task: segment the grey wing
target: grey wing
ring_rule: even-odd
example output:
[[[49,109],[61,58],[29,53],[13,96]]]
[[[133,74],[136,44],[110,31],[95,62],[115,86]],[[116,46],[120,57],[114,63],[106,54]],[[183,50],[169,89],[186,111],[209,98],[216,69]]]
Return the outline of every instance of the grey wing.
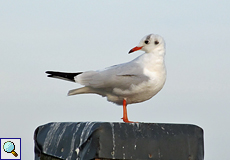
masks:
[[[95,71],[91,71],[85,72],[80,75],[77,76],[75,80],[79,83],[83,85],[88,86],[95,88],[118,88],[127,89],[132,85],[137,85],[145,81],[149,80],[149,77],[145,76],[143,73],[143,67],[136,63],[131,62],[133,63],[128,62],[123,64],[117,65],[107,68],[103,70]]]

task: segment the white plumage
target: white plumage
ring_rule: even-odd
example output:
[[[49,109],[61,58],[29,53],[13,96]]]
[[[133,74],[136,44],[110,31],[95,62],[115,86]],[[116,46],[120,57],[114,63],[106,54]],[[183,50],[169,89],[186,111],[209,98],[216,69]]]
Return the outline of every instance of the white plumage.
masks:
[[[113,102],[119,105],[124,105],[124,100],[126,108],[126,103],[129,104],[142,102],[147,100],[151,98],[159,92],[162,88],[165,82],[166,78],[166,71],[164,62],[165,50],[165,43],[162,37],[154,34],[151,34],[144,37],[140,42],[138,46],[133,48],[129,53],[133,52],[137,50],[142,50],[146,52],[129,62],[109,67],[105,69],[96,71],[90,71],[75,73],[67,73],[59,72],[47,71],[49,77],[59,78],[76,82],[84,86],[84,87],[72,90],[69,91],[68,95],[84,94],[89,93],[98,94],[107,97],[107,101]]]

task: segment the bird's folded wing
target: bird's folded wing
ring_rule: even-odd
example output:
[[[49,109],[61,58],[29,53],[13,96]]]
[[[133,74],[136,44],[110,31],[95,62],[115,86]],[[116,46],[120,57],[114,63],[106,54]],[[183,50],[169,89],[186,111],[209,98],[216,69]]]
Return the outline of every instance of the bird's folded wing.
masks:
[[[103,70],[95,71],[89,71],[85,72],[80,75],[76,76],[75,81],[83,85],[88,86],[95,88],[116,88],[127,89],[132,85],[137,85],[145,81],[149,81],[149,77],[148,77],[143,74],[143,70],[141,66],[139,64],[133,63],[126,63],[122,64],[110,67]]]

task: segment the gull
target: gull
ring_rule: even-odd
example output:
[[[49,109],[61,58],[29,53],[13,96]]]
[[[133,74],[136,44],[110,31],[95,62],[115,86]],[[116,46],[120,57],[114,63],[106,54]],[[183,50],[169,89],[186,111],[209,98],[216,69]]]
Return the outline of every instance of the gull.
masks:
[[[127,123],[132,123],[132,121],[129,121],[127,113],[127,104],[139,103],[150,99],[158,93],[163,87],[165,83],[166,79],[166,71],[164,59],[165,55],[165,44],[164,39],[160,36],[156,34],[150,34],[141,39],[138,45],[130,50],[129,53],[131,53],[140,50],[145,52],[136,58],[129,62],[116,65],[100,70],[90,71],[71,73],[60,72],[54,71],[46,71],[48,77],[57,78],[74,82],[81,84],[83,87],[71,90],[68,93],[69,96],[73,95],[82,94],[97,94],[107,98],[107,100],[114,103],[118,105],[123,105],[123,121]]]

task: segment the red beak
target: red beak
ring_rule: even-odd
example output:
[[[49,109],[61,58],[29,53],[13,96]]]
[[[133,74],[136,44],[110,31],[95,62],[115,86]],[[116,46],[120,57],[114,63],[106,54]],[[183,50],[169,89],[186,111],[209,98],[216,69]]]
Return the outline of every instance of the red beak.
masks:
[[[131,53],[136,51],[142,49],[142,45],[141,47],[135,47],[131,49],[128,53]]]

